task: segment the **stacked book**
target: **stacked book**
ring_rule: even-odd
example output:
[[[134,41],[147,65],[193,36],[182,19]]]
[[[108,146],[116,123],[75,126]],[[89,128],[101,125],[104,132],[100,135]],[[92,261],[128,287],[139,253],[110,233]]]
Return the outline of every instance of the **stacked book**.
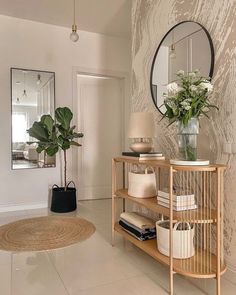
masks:
[[[129,152],[124,152],[123,151],[122,156],[132,157],[136,157],[140,159],[138,160],[165,160],[165,158],[161,152],[155,152],[145,153]]]
[[[173,210],[177,211],[181,211],[197,209],[197,203],[196,205],[194,194],[188,192],[185,194],[173,194]],[[169,193],[165,191],[158,190],[157,199],[158,205],[160,205],[169,208]]]
[[[137,239],[141,241],[152,239],[156,237],[156,231],[155,222],[151,219],[140,214],[136,212],[123,212],[122,214],[121,212],[119,223],[122,228],[131,235]]]

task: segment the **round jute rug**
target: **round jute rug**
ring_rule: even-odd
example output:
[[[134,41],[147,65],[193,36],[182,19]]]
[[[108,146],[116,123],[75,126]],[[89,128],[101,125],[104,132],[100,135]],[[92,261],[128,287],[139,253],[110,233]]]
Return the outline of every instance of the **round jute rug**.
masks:
[[[75,217],[46,216],[20,220],[1,226],[0,227],[0,250],[13,251],[40,251],[61,248],[86,240],[95,232],[95,226],[87,220],[81,218]]]

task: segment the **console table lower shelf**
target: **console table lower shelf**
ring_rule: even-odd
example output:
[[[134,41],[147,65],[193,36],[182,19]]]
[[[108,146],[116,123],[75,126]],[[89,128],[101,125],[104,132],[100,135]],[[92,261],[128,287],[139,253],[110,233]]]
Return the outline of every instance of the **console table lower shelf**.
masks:
[[[216,274],[217,264],[216,256],[213,254],[209,255],[209,252],[199,251],[196,250],[194,256],[190,258],[186,259],[173,259],[173,271],[179,274],[190,277],[195,278],[216,278]],[[170,264],[170,258],[160,253],[157,248],[157,243],[156,239],[149,240],[145,241],[140,241],[135,238],[126,232],[119,224],[120,223],[115,223],[114,230],[120,234],[126,239],[145,252],[155,259],[159,262],[167,266],[171,265]],[[221,275],[226,271],[226,265],[221,266]],[[203,266],[202,263],[203,259],[209,262]]]

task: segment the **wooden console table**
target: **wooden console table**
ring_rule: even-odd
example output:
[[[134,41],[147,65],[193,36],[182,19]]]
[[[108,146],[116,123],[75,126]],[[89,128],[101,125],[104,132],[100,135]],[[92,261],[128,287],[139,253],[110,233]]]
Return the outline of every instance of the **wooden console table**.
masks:
[[[167,161],[159,160],[141,161],[137,158],[127,157],[122,156],[112,159],[112,245],[114,245],[115,232],[119,233],[126,239],[161,263],[169,267],[169,294],[173,295],[174,287],[174,274],[177,273],[188,277],[205,279],[210,278],[215,278],[217,285],[217,295],[221,295],[221,276],[226,270],[223,252],[223,177],[226,166],[221,165],[197,166],[178,166],[172,165]],[[136,239],[125,231],[123,229],[116,220],[117,211],[116,200],[122,198],[123,200],[123,212],[127,201],[134,203],[166,217],[170,223],[170,229],[173,229],[173,224],[178,221],[188,222],[194,225],[195,229],[195,235],[194,239],[195,253],[193,257],[186,259],[177,259],[173,258],[173,230],[169,230],[169,256],[165,256],[158,251],[156,240],[140,241]],[[158,204],[156,197],[144,199],[129,196],[126,184],[127,173],[134,164],[149,167],[153,167],[156,173],[157,185],[157,189],[168,188],[170,199],[169,209]],[[173,188],[176,184],[184,190],[191,191],[194,195],[198,208],[193,210],[179,211],[173,211]],[[120,168],[123,175],[123,184],[119,185],[118,171]]]

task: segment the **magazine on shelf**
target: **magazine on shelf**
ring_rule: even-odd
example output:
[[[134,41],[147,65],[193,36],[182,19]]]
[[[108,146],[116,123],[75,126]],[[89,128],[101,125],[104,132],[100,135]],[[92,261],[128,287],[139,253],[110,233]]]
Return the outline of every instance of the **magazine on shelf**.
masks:
[[[173,194],[172,197],[173,195],[173,200],[177,202],[188,202],[195,201],[194,194],[193,194],[190,192],[186,192],[186,194]],[[168,200],[169,200],[169,192],[164,191],[162,190],[158,190],[157,194],[159,198],[160,197],[164,198]]]
[[[185,200],[181,201],[177,200],[173,200],[174,207],[175,206],[190,206],[195,205],[195,200],[193,199],[189,199],[191,200]],[[157,198],[158,202],[162,202],[168,204],[169,204],[169,199],[165,198],[164,198],[157,196]]]
[[[129,152],[122,152],[122,156],[135,157],[141,157],[139,158],[144,157],[161,157],[164,155],[160,152],[155,152],[145,153]]]
[[[165,160],[165,157],[163,156],[160,156],[156,157],[139,157],[139,161],[145,161],[160,160]]]
[[[146,153],[144,154],[142,153],[138,156],[141,158],[150,157],[148,158],[157,157],[161,157],[164,155],[161,153]]]
[[[174,206],[173,204],[173,210],[176,211],[181,211],[192,210],[197,209],[197,205],[195,203],[194,205],[188,206]],[[160,205],[164,207],[169,208],[169,204],[162,202],[158,201],[158,205]]]

